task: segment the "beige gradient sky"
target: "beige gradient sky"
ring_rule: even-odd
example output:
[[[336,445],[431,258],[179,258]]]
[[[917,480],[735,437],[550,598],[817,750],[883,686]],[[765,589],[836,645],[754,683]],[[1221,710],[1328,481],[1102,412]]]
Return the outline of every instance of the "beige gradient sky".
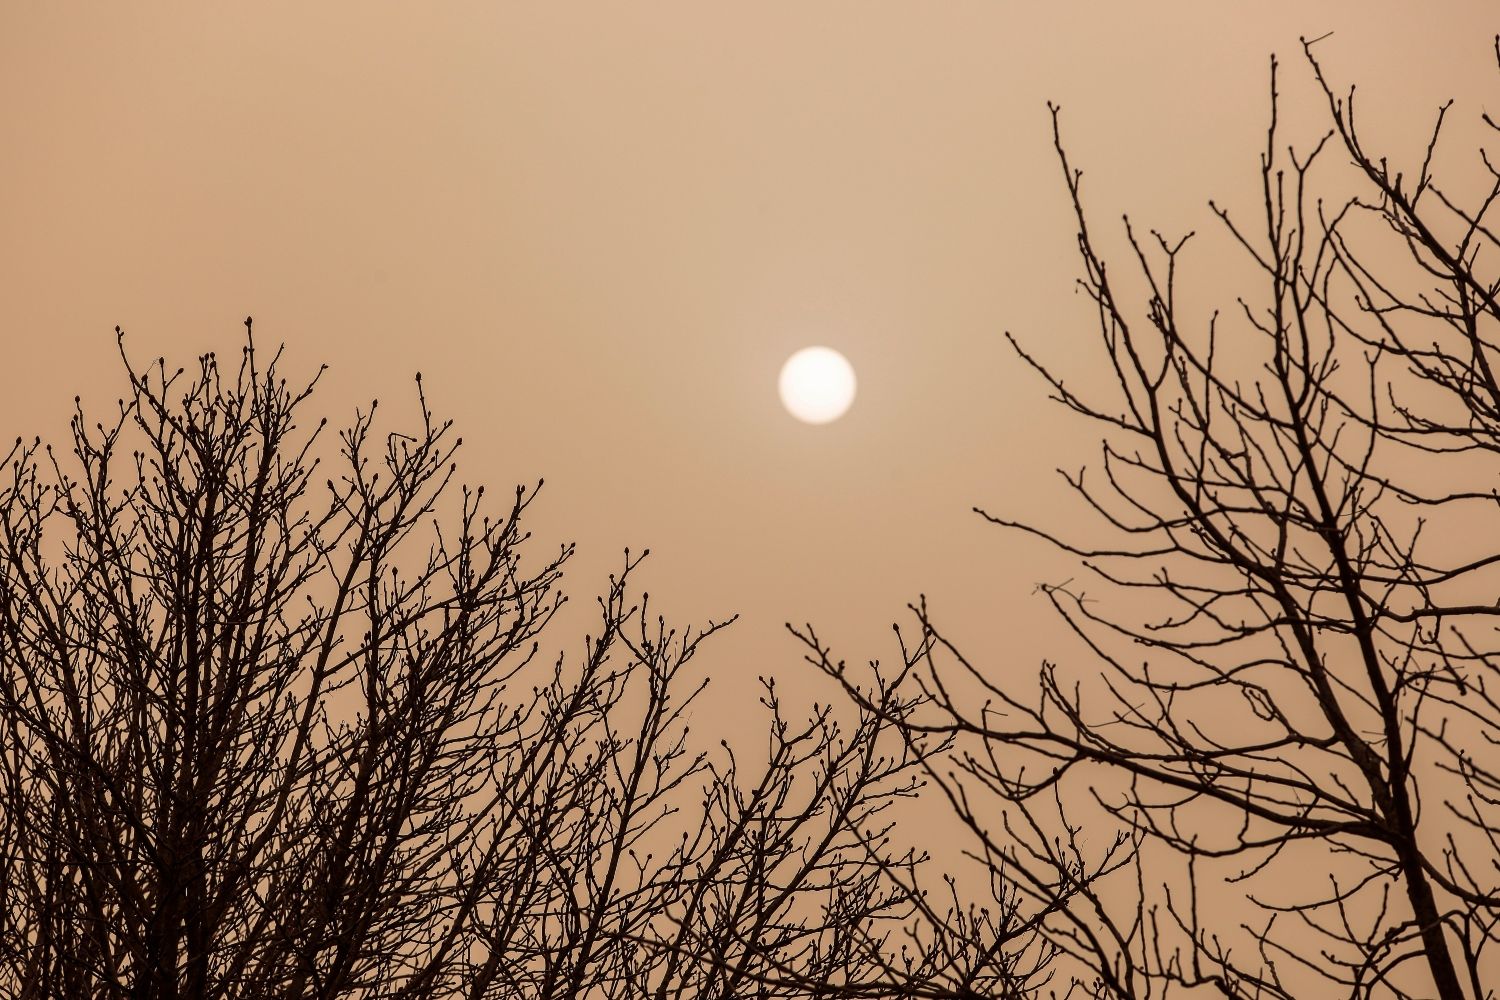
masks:
[[[546,540],[576,539],[584,547],[569,589],[585,597],[626,544],[655,550],[648,582],[676,618],[745,613],[712,662],[729,677],[797,673],[798,650],[780,630],[784,619],[816,620],[853,656],[888,651],[888,624],[919,591],[981,653],[1019,653],[1006,669],[1030,669],[1047,640],[1033,583],[1066,574],[1036,548],[982,526],[970,506],[1043,514],[1060,494],[1052,468],[1092,457],[1003,346],[1003,329],[1061,358],[1090,335],[1044,101],[1057,100],[1101,220],[1125,211],[1167,229],[1209,228],[1208,197],[1246,198],[1263,138],[1268,54],[1283,53],[1288,102],[1312,100],[1296,38],[1336,31],[1320,50],[1337,79],[1359,82],[1372,116],[1399,135],[1451,94],[1471,116],[1496,89],[1489,46],[1500,19],[1491,3],[1294,2],[912,2],[344,4],[76,4],[0,1],[0,430],[60,436],[75,392],[104,405],[121,387],[111,328],[120,323],[140,356],[235,349],[248,312],[263,342],[286,340],[299,362],[332,365],[321,407],[337,420],[370,395],[406,406],[414,370],[466,436],[466,477],[500,486],[547,477],[534,527]],[[847,418],[824,428],[798,425],[777,404],[775,372],[791,350],[814,342],[838,347],[858,368],[861,395]]]

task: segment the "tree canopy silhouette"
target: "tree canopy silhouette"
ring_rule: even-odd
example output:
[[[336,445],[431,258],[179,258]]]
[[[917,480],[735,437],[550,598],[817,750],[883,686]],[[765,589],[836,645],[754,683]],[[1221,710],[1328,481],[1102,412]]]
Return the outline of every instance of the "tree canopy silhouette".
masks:
[[[1126,267],[1111,267],[1053,117],[1056,146],[1077,220],[1083,290],[1097,308],[1097,342],[1088,359],[1102,381],[1011,341],[1061,405],[1100,429],[1103,449],[1094,467],[1062,476],[1094,520],[1037,524],[986,514],[993,523],[1042,538],[1074,559],[1084,575],[1041,588],[1081,650],[1044,664],[1030,691],[1012,681],[1025,671],[969,660],[921,604],[899,668],[874,672],[909,697],[895,723],[970,833],[973,851],[1008,870],[1031,899],[1056,902],[1060,888],[1080,891],[1047,918],[1050,939],[1088,969],[1073,984],[1079,994],[1134,998],[1166,996],[1484,998],[1494,996],[1500,916],[1500,605],[1500,243],[1493,223],[1500,173],[1487,148],[1498,125],[1483,112],[1453,150],[1449,107],[1398,159],[1371,150],[1357,124],[1355,93],[1335,90],[1307,42],[1305,52],[1329,131],[1302,149],[1284,141],[1273,61],[1270,125],[1259,169],[1261,209],[1247,217],[1211,206],[1254,277],[1242,288],[1202,287],[1233,269],[1198,272],[1189,297],[1180,265],[1190,244],[1124,224]],[[836,660],[805,630],[812,658],[870,711],[864,672]],[[1080,888],[1067,877],[1086,858],[1112,858],[1130,872]],[[1186,303],[1214,295],[1222,308],[1201,311]]]
[[[765,745],[750,755],[698,741],[688,722],[705,684],[689,665],[721,624],[676,631],[630,594],[640,557],[627,553],[576,656],[545,656],[540,639],[564,603],[557,586],[570,547],[532,559],[522,522],[536,491],[522,488],[494,508],[483,489],[457,486],[453,429],[432,416],[418,378],[416,426],[383,433],[372,406],[336,435],[302,417],[318,379],[292,384],[258,354],[248,335],[237,365],[204,355],[191,370],[125,364],[130,390],[107,422],[76,412],[68,451],[17,441],[0,486],[0,991],[11,997],[257,998],[934,997],[1025,994],[1045,979],[1050,948],[1005,900],[982,912],[925,894],[925,857],[891,845],[887,806],[915,793],[920,771],[881,713],[786,712],[771,680],[764,682]]]

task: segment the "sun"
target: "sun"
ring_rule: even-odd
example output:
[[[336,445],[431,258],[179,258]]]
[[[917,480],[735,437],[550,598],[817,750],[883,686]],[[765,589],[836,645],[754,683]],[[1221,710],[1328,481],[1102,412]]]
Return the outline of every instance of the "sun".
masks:
[[[855,398],[856,380],[853,367],[841,353],[828,347],[814,346],[797,351],[783,364],[778,381],[780,397],[787,411],[797,419],[810,424],[824,424],[836,420],[847,412]]]

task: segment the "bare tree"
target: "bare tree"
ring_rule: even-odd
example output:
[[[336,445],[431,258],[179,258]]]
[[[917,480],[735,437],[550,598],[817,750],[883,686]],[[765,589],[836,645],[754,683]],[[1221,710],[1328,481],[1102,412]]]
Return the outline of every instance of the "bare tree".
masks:
[[[1361,997],[1489,998],[1497,993],[1500,907],[1500,606],[1500,491],[1500,242],[1492,222],[1500,172],[1486,148],[1497,123],[1479,115],[1477,144],[1447,155],[1448,105],[1408,152],[1408,170],[1369,149],[1356,123],[1354,91],[1336,92],[1306,42],[1307,63],[1327,105],[1328,134],[1299,152],[1281,138],[1273,61],[1270,128],[1259,168],[1263,210],[1249,219],[1212,207],[1256,278],[1212,313],[1185,306],[1179,266],[1188,243],[1125,226],[1127,269],[1110,269],[1060,138],[1055,141],[1077,220],[1083,289],[1095,304],[1107,392],[1016,345],[1062,405],[1102,429],[1103,451],[1093,470],[1062,474],[1096,519],[1093,525],[1035,525],[985,514],[993,523],[1041,537],[1076,559],[1086,576],[1041,589],[1080,643],[1079,664],[1045,663],[1034,691],[1000,681],[1003,672],[968,660],[919,605],[918,629],[889,685],[908,691],[909,708],[893,720],[984,855],[1002,862],[1037,906],[1075,892],[1046,919],[1049,938],[1090,969],[1072,988],[1096,996]],[[865,709],[880,711],[850,671],[807,635],[815,662],[842,681]],[[1079,887],[1067,877],[1087,855],[1125,863],[1120,877]],[[1117,815],[1121,839],[1090,844],[1082,832],[1105,822]]]
[[[237,366],[204,355],[193,370],[125,364],[131,390],[106,422],[75,413],[69,450],[17,441],[0,485],[0,993],[30,997],[926,997],[1031,995],[1045,982],[1051,947],[1014,911],[940,906],[925,894],[926,859],[890,837],[889,807],[915,794],[921,771],[880,710],[837,714],[823,705],[798,722],[766,681],[764,757],[697,745],[688,725],[705,683],[689,669],[703,642],[724,626],[674,631],[630,593],[639,557],[629,555],[600,600],[598,623],[577,657],[543,655],[540,636],[564,603],[556,585],[571,548],[528,562],[522,520],[536,492],[523,488],[492,510],[482,489],[456,486],[452,428],[431,415],[418,377],[417,425],[408,433],[378,431],[373,406],[337,435],[297,423],[318,380],[290,385],[248,338]]]

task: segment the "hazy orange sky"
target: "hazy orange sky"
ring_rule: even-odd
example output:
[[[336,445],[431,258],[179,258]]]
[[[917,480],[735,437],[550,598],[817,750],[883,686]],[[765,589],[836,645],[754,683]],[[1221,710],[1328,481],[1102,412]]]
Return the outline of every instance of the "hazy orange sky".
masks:
[[[1004,329],[1055,358],[1092,342],[1045,102],[1063,103],[1065,129],[1101,222],[1123,212],[1170,230],[1212,229],[1206,199],[1253,196],[1271,51],[1283,54],[1288,105],[1315,100],[1296,39],[1335,31],[1318,49],[1335,79],[1359,83],[1373,129],[1407,139],[1448,95],[1469,120],[1500,92],[1490,47],[1500,16],[1493,3],[1293,2],[904,3],[70,4],[0,0],[0,431],[60,439],[75,392],[103,407],[122,389],[111,329],[121,324],[138,356],[237,350],[244,315],[254,314],[259,342],[287,341],[298,363],[332,365],[318,408],[338,421],[369,396],[410,414],[410,376],[420,368],[435,406],[465,434],[465,478],[502,487],[547,477],[533,527],[548,543],[575,538],[583,548],[568,589],[587,597],[625,544],[653,548],[647,583],[676,619],[745,613],[712,662],[735,675],[795,671],[799,654],[780,623],[814,619],[853,657],[889,652],[888,625],[920,591],[967,642],[1030,670],[1045,641],[1033,584],[1068,572],[968,513],[974,504],[1018,514],[1045,514],[1061,494],[1052,468],[1093,458],[1003,344]],[[778,405],[774,379],[788,353],[815,342],[839,348],[857,368],[861,394],[847,418],[822,428],[797,424]]]

